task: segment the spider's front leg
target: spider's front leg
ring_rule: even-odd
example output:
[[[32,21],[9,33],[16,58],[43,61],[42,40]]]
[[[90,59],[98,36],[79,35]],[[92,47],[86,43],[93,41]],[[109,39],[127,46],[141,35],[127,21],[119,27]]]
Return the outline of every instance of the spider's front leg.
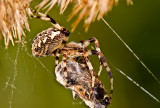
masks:
[[[32,14],[29,16],[40,19],[51,22],[56,29],[61,30],[62,28],[55,20],[48,15],[42,13],[35,10],[29,9],[31,10],[27,10],[31,12],[28,13]],[[33,15],[33,13],[40,15],[39,16]]]
[[[44,14],[40,12],[38,12],[35,10],[29,10],[30,12],[28,13],[32,14],[29,16],[40,19],[51,22],[54,27],[58,30],[59,30],[65,34],[65,36],[67,36],[68,37],[70,33],[66,28],[61,26],[52,18],[48,15]],[[39,16],[33,15],[33,13],[40,15]]]

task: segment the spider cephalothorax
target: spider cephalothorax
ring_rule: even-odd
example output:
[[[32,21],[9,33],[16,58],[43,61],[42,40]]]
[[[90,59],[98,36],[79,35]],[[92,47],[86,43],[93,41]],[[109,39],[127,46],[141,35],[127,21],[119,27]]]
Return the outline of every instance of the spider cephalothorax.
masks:
[[[99,57],[100,63],[100,68],[97,77],[100,76],[102,69],[103,64],[108,73],[110,78],[111,88],[111,94],[110,98],[111,98],[113,91],[113,80],[111,71],[99,47],[99,43],[97,39],[93,37],[91,39],[84,41],[79,42],[81,43],[71,42],[67,44],[67,41],[69,37],[69,32],[66,28],[62,27],[53,19],[49,16],[39,12],[33,11],[32,12],[39,15],[39,16],[32,14],[31,17],[39,18],[50,22],[53,24],[53,28],[50,28],[39,33],[33,40],[32,46],[32,50],[33,56],[39,57],[52,55],[57,57],[56,58],[55,63],[56,67],[58,65],[59,57],[60,55],[64,55],[62,59],[64,63],[63,62],[64,72],[63,70],[64,75],[67,75],[66,59],[68,58],[74,60],[76,60],[77,57],[82,57],[84,61],[82,62],[84,63],[86,68],[89,70],[91,77],[91,85],[92,89],[91,92],[95,91],[94,90],[96,78],[95,76],[96,76],[93,68],[88,56],[91,55],[96,55]],[[88,50],[87,47],[94,41],[96,50]]]
[[[103,108],[107,107],[110,103],[110,97],[108,97],[106,89],[105,89],[103,84],[96,78],[94,83],[94,87],[92,89],[92,77],[88,69],[89,68],[84,67],[83,65],[72,60],[67,60],[66,63],[67,70],[65,74],[64,71],[64,63],[63,61],[58,64],[55,70],[56,77],[58,82],[67,88],[71,90],[72,90],[74,100],[75,99],[79,96],[82,100],[83,99],[86,104],[87,105],[92,108]]]

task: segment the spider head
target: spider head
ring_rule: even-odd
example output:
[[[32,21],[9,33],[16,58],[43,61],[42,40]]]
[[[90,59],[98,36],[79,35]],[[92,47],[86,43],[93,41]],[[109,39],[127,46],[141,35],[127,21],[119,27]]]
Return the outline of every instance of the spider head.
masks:
[[[54,55],[54,54],[58,49],[62,49],[66,43],[69,37],[69,31],[66,29],[62,27],[62,29],[60,30],[54,28],[50,28],[39,33],[33,40],[32,46],[32,50],[33,56],[39,57],[44,56]]]

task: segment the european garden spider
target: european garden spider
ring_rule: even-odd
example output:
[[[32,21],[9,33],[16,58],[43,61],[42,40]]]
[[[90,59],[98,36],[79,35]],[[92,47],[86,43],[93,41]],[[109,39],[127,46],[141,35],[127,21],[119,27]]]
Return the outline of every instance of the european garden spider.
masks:
[[[111,88],[110,98],[112,97],[113,89],[113,79],[111,71],[105,59],[105,58],[101,52],[99,47],[99,43],[97,39],[93,37],[93,38],[90,39],[85,41],[81,41],[80,43],[71,42],[67,44],[66,44],[69,37],[70,32],[64,27],[61,26],[53,19],[48,15],[32,10],[33,14],[34,13],[38,15],[31,14],[31,17],[38,18],[47,21],[51,22],[53,25],[53,27],[43,31],[38,34],[33,40],[32,46],[32,50],[33,56],[40,57],[52,55],[56,57],[55,64],[57,67],[58,63],[60,54],[61,55],[63,55],[62,59],[64,63],[64,74],[67,78],[67,74],[66,61],[67,57],[71,59],[76,60],[77,57],[83,57],[87,67],[85,68],[88,68],[90,73],[92,77],[92,87],[94,87],[95,79],[95,74],[91,63],[88,56],[91,55],[97,55],[99,58],[100,62],[100,66],[99,71],[97,77],[100,76],[102,69],[103,64],[106,69],[110,78]],[[87,50],[88,45],[94,41],[96,50]]]

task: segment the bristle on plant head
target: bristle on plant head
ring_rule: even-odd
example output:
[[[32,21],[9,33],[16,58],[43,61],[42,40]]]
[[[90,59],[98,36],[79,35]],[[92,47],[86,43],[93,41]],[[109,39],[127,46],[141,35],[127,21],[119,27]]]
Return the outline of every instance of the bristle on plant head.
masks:
[[[74,2],[74,7],[70,15],[69,16],[68,21],[72,19],[74,17],[78,15],[78,17],[76,21],[72,24],[72,31],[71,29],[72,33],[83,18],[84,19],[84,23],[85,31],[87,32],[91,23],[95,21],[95,19],[100,20],[101,17],[103,17],[103,15],[108,13],[112,8],[115,3],[115,5],[117,4],[119,0],[52,0],[49,2],[48,2],[49,0],[44,0],[38,5],[37,6],[38,10],[43,9],[44,9],[48,8],[46,12],[47,14],[57,2],[58,5],[60,5],[60,13],[62,14],[66,9],[69,4],[69,3]],[[133,4],[132,0],[126,0],[126,1],[128,5],[132,5]]]
[[[17,38],[20,43],[22,40],[22,36],[25,36],[24,30],[22,29],[26,28],[29,32],[29,29],[30,31],[27,17],[28,12],[27,10],[29,7],[29,3],[33,0],[1,0],[0,5],[0,15],[3,17],[0,17],[0,37],[3,36],[4,38],[6,48],[8,47],[10,40],[14,46],[15,41],[18,41],[16,40]]]

